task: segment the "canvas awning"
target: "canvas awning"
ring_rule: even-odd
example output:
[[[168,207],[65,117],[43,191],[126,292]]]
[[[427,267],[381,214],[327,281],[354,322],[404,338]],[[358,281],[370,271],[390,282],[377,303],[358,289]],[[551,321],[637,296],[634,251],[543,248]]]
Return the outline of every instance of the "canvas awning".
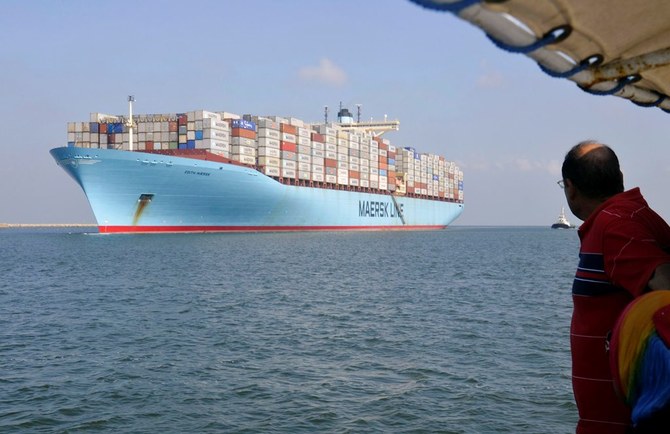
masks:
[[[450,12],[482,29],[497,46],[508,51],[522,53],[536,61],[542,70],[552,76],[572,80],[585,91],[598,95],[613,95],[628,99],[639,105],[660,108],[670,113],[670,0],[601,0],[409,0],[419,5],[438,11]]]

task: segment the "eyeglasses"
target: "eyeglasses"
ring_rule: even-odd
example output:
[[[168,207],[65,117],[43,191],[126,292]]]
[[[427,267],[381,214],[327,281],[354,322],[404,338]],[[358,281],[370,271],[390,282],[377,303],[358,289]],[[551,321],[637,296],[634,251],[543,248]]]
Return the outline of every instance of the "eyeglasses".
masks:
[[[563,189],[565,188],[564,180],[562,179],[560,180],[558,180],[557,183],[560,188]]]

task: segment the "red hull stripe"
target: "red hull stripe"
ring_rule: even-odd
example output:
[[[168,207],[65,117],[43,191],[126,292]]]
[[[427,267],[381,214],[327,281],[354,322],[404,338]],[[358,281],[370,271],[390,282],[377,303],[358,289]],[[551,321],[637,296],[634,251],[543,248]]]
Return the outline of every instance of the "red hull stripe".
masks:
[[[214,232],[277,232],[312,231],[374,231],[397,230],[437,230],[446,228],[446,225],[409,225],[405,226],[98,226],[99,233],[191,233]]]

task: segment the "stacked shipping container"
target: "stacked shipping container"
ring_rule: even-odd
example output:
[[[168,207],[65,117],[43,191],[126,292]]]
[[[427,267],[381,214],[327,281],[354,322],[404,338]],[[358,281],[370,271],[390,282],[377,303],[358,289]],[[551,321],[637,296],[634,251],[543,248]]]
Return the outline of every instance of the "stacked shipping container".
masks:
[[[261,172],[284,182],[323,187],[370,189],[458,202],[463,202],[463,173],[455,164],[437,155],[417,152],[412,147],[396,148],[387,140],[367,132],[351,132],[335,124],[309,125],[298,119],[277,117],[240,116],[233,113],[201,111],[175,114],[141,115],[133,117],[133,151],[156,151],[190,149],[200,149],[258,168]],[[68,146],[130,150],[129,128],[124,117],[92,113],[89,122],[68,122]]]

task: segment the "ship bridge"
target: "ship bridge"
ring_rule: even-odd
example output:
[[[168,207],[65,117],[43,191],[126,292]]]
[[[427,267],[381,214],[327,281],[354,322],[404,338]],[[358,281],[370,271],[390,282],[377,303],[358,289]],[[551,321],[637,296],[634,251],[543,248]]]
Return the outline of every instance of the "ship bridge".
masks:
[[[388,121],[371,121],[367,122],[362,122],[338,123],[338,126],[343,130],[355,132],[365,132],[373,134],[375,136],[379,136],[388,131],[398,131],[400,122],[398,120]]]
[[[341,102],[338,114],[338,120],[337,124],[341,130],[364,133],[369,133],[376,137],[380,136],[388,131],[395,131],[399,130],[400,120],[394,120],[390,121],[386,119],[386,115],[383,121],[377,121],[371,120],[367,122],[360,122],[360,104],[357,104],[358,112],[357,120],[355,123],[353,116],[347,108],[342,108]]]

